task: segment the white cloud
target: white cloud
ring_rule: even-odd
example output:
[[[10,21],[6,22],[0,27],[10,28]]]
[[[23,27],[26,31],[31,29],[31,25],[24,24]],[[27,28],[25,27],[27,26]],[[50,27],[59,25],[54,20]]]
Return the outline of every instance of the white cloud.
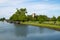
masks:
[[[52,5],[48,4],[34,4],[36,5],[31,5],[30,8],[32,8],[44,10],[55,10],[60,9],[60,6],[58,5],[54,5],[50,4]]]
[[[29,14],[35,13],[34,12],[38,14],[42,14],[47,15],[47,13],[50,14],[48,13],[52,11],[53,12],[51,16],[54,15],[54,11],[59,10],[60,10],[60,6],[53,5],[43,4],[37,4],[29,5],[31,4],[23,6],[22,5],[18,6],[17,5],[17,8],[26,7],[28,11],[28,15]],[[16,8],[16,7],[5,7],[7,8],[0,9],[0,10],[3,16],[5,12],[6,14],[5,13],[6,18],[8,15],[9,17],[15,12]],[[7,10],[4,10],[5,9]]]
[[[16,10],[14,7],[4,7],[6,8],[1,8],[0,11],[0,18],[3,17],[9,18]]]
[[[28,12],[28,14],[31,14],[35,12],[36,13],[39,15],[40,14],[44,15],[48,15],[50,17],[56,15],[54,16],[58,16],[59,13],[57,12],[60,10],[60,6],[59,5],[51,4],[31,4],[33,5],[29,5],[27,6]]]
[[[9,0],[7,3],[11,5],[17,5],[22,3],[26,1],[23,0],[19,1],[20,0]]]
[[[34,13],[34,12],[38,14],[46,14],[49,13],[49,11],[52,11],[54,15],[54,12],[53,11],[60,10],[60,6],[55,4],[37,3],[37,2],[32,2],[32,3],[24,3],[29,1],[32,1],[32,0],[1,0],[0,3],[6,3],[6,4],[4,4],[3,6],[5,5],[6,7],[0,7],[0,18],[2,16],[3,17],[3,16],[6,16],[8,18],[9,17],[15,12],[16,8],[22,8],[22,7],[26,7],[28,11],[28,14]],[[43,1],[49,1],[49,0],[43,0]],[[1,6],[1,5],[0,5]],[[7,6],[6,5],[7,5]]]

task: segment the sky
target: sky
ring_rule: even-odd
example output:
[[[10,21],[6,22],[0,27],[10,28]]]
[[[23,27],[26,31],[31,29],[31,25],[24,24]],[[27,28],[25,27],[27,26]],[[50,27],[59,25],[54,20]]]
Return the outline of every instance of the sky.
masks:
[[[49,17],[56,16],[56,17],[60,16],[60,0],[0,0],[0,18],[4,17],[8,19],[8,18],[16,12],[16,8],[20,9],[21,8],[26,8],[28,13],[27,14],[27,15],[31,15],[32,13],[36,13],[38,15],[47,15]]]

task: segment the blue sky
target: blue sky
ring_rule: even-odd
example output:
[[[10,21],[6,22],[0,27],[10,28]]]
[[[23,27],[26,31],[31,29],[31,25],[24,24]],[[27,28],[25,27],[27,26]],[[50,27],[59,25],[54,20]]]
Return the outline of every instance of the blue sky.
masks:
[[[60,16],[60,0],[0,0],[0,18],[5,17],[5,18],[9,18],[16,10],[16,8],[20,8],[18,9],[23,8],[27,8],[28,13],[26,14],[30,14],[35,13],[39,15],[47,15],[48,17],[57,16],[55,17]]]

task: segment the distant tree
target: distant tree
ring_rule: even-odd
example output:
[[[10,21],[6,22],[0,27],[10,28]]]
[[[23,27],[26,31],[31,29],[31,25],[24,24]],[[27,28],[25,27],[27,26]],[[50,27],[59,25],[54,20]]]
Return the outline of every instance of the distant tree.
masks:
[[[57,21],[60,21],[60,16],[58,16],[57,19]]]
[[[51,19],[51,21],[56,21],[56,17],[54,15]]]
[[[35,17],[35,21],[39,21],[39,17],[38,19],[39,15],[36,15]]]
[[[39,15],[38,17],[39,23],[41,23],[45,21],[47,21],[48,17],[45,15]]]
[[[0,18],[0,21],[4,21],[5,20],[4,16],[3,18]]]
[[[39,21],[39,23],[43,23],[44,21],[44,19],[42,17]]]
[[[27,21],[32,21],[32,15],[27,15]]]
[[[27,15],[27,21],[36,21],[36,18],[34,17],[31,16],[33,15]]]
[[[5,17],[1,18],[4,20],[5,20]]]
[[[55,25],[56,24],[56,20],[57,20],[55,16],[54,15],[51,19],[52,22],[53,20]]]

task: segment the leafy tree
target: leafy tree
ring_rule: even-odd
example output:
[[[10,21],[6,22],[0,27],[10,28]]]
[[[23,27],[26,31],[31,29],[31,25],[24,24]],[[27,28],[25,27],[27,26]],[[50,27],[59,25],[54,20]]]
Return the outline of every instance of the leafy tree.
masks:
[[[60,16],[58,16],[57,19],[57,21],[60,21]]]
[[[4,21],[5,20],[4,16],[3,18],[0,18],[0,21]]]
[[[38,17],[39,23],[41,23],[45,21],[47,21],[47,19],[48,17],[44,15],[39,15]]]
[[[31,16],[33,15],[27,15],[27,21],[37,21],[37,17],[39,17],[37,15],[33,17]]]
[[[56,21],[56,17],[54,15],[51,19],[51,21]]]
[[[14,13],[16,14],[13,14],[10,18],[10,20],[17,21],[25,21],[26,19],[26,15],[25,15],[27,12],[26,8],[22,8],[20,9],[16,9],[18,10]]]
[[[27,15],[27,21],[32,21],[32,15]]]
[[[56,20],[57,20],[55,16],[54,15],[51,19],[52,22],[53,20],[55,25],[56,24]]]

